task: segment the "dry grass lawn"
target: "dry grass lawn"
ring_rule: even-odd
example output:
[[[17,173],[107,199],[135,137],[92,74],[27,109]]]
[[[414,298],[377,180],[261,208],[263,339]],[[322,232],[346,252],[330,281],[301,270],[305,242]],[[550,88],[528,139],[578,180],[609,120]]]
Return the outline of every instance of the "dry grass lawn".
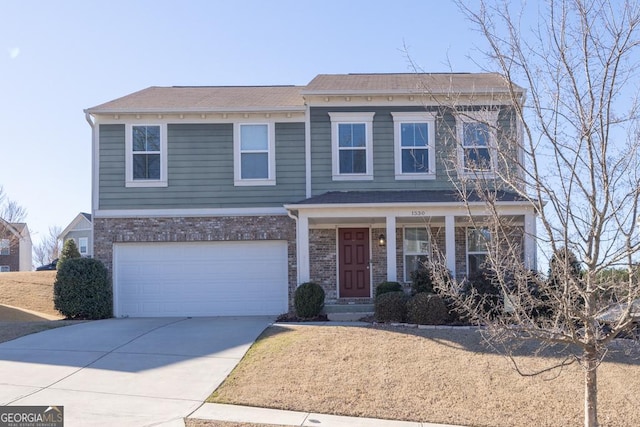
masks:
[[[59,312],[54,309],[53,298],[53,284],[56,275],[56,271],[42,271],[40,272],[16,272],[0,273],[0,304],[5,304],[55,316],[60,316]]]
[[[577,426],[582,424],[583,377],[580,367],[575,364],[568,367],[554,380],[550,376],[522,377],[515,372],[507,359],[488,350],[483,344],[478,330],[459,329],[423,330],[404,328],[275,325],[267,330],[228,378],[210,398],[211,402],[226,403],[343,415],[479,426]],[[599,368],[599,418],[602,426],[640,426],[640,353],[637,347],[627,352],[620,351],[608,358]],[[543,366],[550,359],[519,356],[518,361],[531,368]],[[199,426],[224,424],[193,424]]]
[[[53,298],[53,283],[56,275],[56,271],[46,271],[42,272],[18,272],[0,273],[0,303],[34,312],[28,312],[0,305],[0,342],[8,341],[26,335],[50,329],[77,323],[78,321],[53,320],[49,319],[62,319],[61,314],[54,309]],[[42,312],[45,316],[38,314]]]

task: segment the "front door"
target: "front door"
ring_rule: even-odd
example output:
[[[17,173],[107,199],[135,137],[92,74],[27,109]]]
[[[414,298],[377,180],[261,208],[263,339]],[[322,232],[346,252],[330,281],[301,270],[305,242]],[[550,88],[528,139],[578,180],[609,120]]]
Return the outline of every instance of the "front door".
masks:
[[[339,297],[343,298],[356,297],[371,297],[370,285],[369,232],[369,228],[344,228],[339,230],[338,234],[339,268]]]

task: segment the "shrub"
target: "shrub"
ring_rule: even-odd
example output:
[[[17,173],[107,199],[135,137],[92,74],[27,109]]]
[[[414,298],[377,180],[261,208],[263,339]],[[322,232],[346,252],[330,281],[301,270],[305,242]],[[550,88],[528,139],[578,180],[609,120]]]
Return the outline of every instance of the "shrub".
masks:
[[[467,297],[472,297],[476,306],[485,313],[492,316],[502,312],[502,293],[500,288],[495,279],[495,275],[490,269],[484,268],[469,276],[461,293]]]
[[[410,323],[415,323],[423,325],[440,325],[449,323],[451,319],[448,308],[444,300],[438,295],[421,292],[413,296],[407,303],[407,321]]]
[[[377,297],[386,293],[402,291],[402,286],[400,283],[396,282],[388,281],[386,281],[381,283],[376,287],[376,291],[375,295],[377,299]]]
[[[389,292],[378,296],[375,301],[375,320],[381,322],[403,322],[406,317],[406,304],[408,297],[403,291],[396,291],[394,292]]]
[[[112,317],[112,290],[108,278],[107,270],[100,261],[88,258],[73,258],[68,260],[58,269],[54,285],[54,307],[69,319],[99,319]]]
[[[66,260],[71,259],[77,258],[81,258],[81,255],[73,239],[69,239],[64,242],[63,248],[60,254],[59,259],[56,265],[56,269],[59,270]]]
[[[294,306],[298,317],[305,318],[312,318],[319,315],[324,305],[325,293],[321,286],[312,282],[307,282],[300,285],[296,290],[294,296]]]
[[[431,269],[427,268],[421,268],[410,273],[410,277],[412,282],[412,294],[414,295],[420,293],[434,293],[432,274]]]

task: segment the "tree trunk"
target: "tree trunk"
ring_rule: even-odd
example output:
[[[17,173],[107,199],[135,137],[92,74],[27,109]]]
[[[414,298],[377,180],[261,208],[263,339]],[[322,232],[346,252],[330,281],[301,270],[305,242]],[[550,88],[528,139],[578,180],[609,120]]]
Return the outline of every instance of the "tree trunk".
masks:
[[[585,351],[585,397],[584,402],[585,406],[584,417],[584,427],[598,427],[597,414],[597,360],[595,352]]]

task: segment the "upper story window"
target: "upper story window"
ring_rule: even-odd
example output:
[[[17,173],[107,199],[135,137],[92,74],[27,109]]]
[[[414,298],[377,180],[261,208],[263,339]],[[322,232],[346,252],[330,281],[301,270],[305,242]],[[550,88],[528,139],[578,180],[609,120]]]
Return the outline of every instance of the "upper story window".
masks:
[[[497,112],[474,112],[461,114],[458,118],[457,123],[457,131],[459,142],[459,152],[461,172],[468,176],[491,174],[495,171],[497,153],[496,150],[497,147],[495,135],[495,130],[497,122]]]
[[[3,266],[0,266],[0,272],[10,272],[10,266],[5,265],[1,265]]]
[[[131,187],[154,187],[167,185],[167,156],[166,125],[162,124],[155,125],[129,125],[127,130],[126,143],[127,150],[126,163],[126,186]]]
[[[10,240],[8,239],[0,239],[0,255],[10,255]]]
[[[78,245],[79,253],[83,256],[89,255],[88,254],[88,238],[86,237],[80,237],[78,240]]]
[[[234,177],[236,186],[249,185],[275,185],[275,137],[272,124],[261,123],[259,124],[245,124],[241,123],[235,125],[234,151],[235,163],[235,170]]]
[[[486,228],[467,228],[467,273],[470,275],[479,271],[485,262],[488,252],[488,247],[491,240],[491,232]]]
[[[395,173],[396,179],[435,179],[435,113],[413,112],[411,113],[392,113],[394,124],[395,158]]]
[[[331,118],[332,134],[332,174],[334,180],[373,180],[373,159],[372,138],[373,117],[375,113],[329,113]]]

